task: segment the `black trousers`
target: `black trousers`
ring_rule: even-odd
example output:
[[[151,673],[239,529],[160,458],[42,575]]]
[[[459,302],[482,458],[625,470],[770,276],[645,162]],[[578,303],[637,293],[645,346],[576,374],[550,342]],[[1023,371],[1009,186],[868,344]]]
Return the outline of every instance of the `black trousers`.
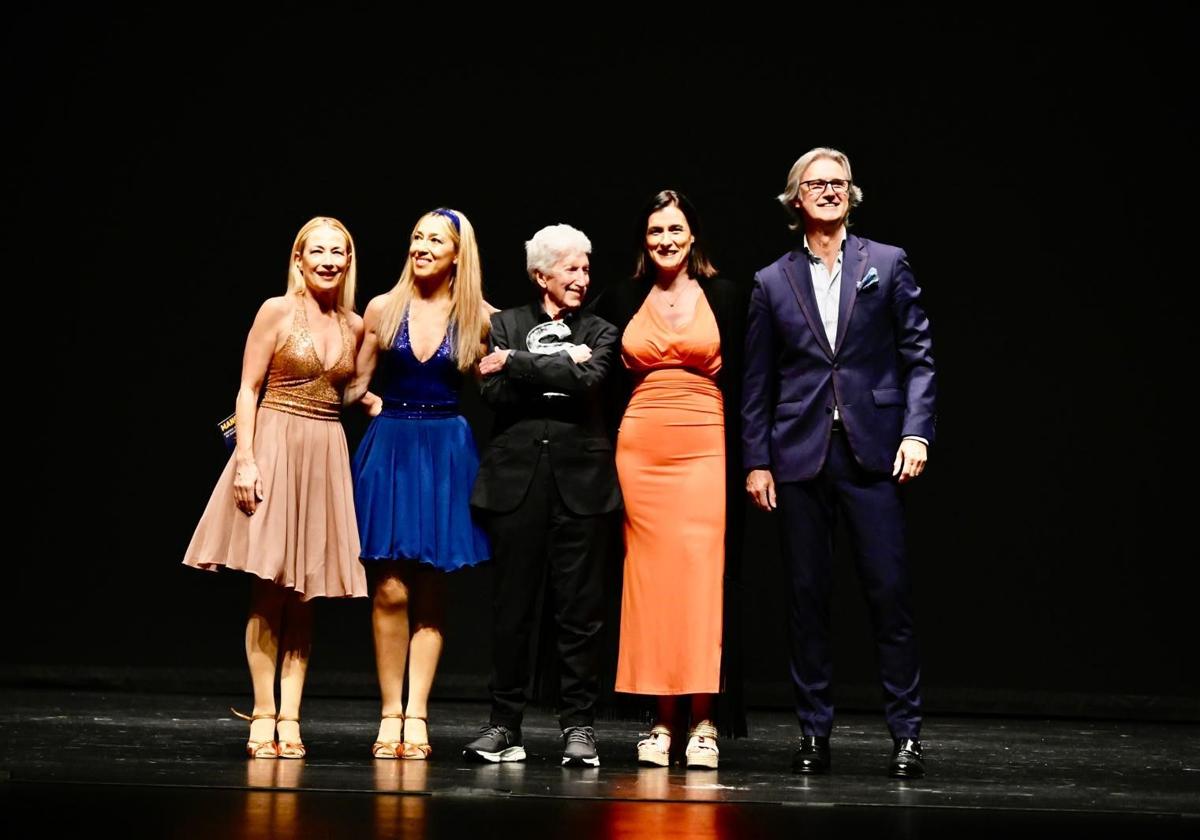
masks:
[[[532,652],[530,648],[540,595],[544,587],[550,602],[544,607],[553,615],[560,680],[560,726],[592,726],[599,687],[598,663],[603,591],[602,567],[609,514],[578,516],[566,508],[557,488],[546,451],[542,452],[524,501],[511,513],[488,513],[484,518],[492,543],[495,566],[493,609],[493,672],[489,688],[492,696],[491,724],[515,728],[520,725],[526,705]]]

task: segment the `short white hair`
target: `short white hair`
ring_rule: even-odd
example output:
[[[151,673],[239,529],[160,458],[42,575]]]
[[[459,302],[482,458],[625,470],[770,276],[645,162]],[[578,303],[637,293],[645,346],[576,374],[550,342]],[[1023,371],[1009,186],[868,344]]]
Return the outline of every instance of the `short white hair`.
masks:
[[[579,252],[590,254],[592,246],[587,236],[577,229],[567,224],[556,224],[544,227],[536,232],[530,240],[525,243],[527,272],[531,280],[536,280],[534,271],[548,274],[555,264],[566,255]]]

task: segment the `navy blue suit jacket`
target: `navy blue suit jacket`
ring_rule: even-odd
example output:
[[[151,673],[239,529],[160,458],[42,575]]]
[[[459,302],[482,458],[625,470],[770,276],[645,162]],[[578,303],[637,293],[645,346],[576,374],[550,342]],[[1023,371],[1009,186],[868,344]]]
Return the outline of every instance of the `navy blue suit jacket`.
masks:
[[[890,474],[901,438],[912,434],[933,443],[935,436],[935,382],[929,322],[919,300],[920,292],[902,249],[848,234],[845,246],[837,333],[834,346],[830,347],[820,318],[806,254],[801,246],[755,274],[747,325],[743,401],[743,462],[746,469],[769,468],[776,483],[809,480],[821,470],[829,447],[835,401],[854,457],[867,471]]]

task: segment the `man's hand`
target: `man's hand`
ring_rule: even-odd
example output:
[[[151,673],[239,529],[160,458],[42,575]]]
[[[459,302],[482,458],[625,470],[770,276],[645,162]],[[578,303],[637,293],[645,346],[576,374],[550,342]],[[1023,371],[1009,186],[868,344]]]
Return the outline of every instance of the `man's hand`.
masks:
[[[763,511],[770,512],[777,508],[775,486],[772,473],[767,469],[757,469],[749,472],[746,479],[746,491],[756,506]]]
[[[898,481],[902,484],[921,475],[927,462],[927,446],[920,441],[910,438],[901,441],[896,456],[893,469],[893,476],[899,476]]]
[[[592,353],[591,348],[585,344],[580,344],[574,346],[566,352],[575,364],[582,364],[590,360]]]

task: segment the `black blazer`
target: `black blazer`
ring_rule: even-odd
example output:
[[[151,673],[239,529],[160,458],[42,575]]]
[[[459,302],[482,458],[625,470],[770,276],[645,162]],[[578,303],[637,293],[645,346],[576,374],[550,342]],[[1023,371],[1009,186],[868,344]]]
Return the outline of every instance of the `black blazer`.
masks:
[[[482,379],[481,390],[484,400],[496,411],[492,440],[484,452],[471,500],[472,505],[492,512],[511,512],[526,496],[540,454],[546,450],[559,493],[567,507],[576,515],[596,515],[618,509],[621,499],[613,457],[613,445],[605,427],[601,385],[617,360],[619,334],[613,326],[592,313],[570,313],[563,320],[571,329],[570,342],[589,345],[593,353],[589,361],[576,365],[564,351],[547,355],[527,351],[526,336],[535,325],[549,320],[539,302],[498,312],[492,316],[490,341],[493,349],[514,349],[502,371]],[[546,392],[557,392],[566,396],[545,396]]]

